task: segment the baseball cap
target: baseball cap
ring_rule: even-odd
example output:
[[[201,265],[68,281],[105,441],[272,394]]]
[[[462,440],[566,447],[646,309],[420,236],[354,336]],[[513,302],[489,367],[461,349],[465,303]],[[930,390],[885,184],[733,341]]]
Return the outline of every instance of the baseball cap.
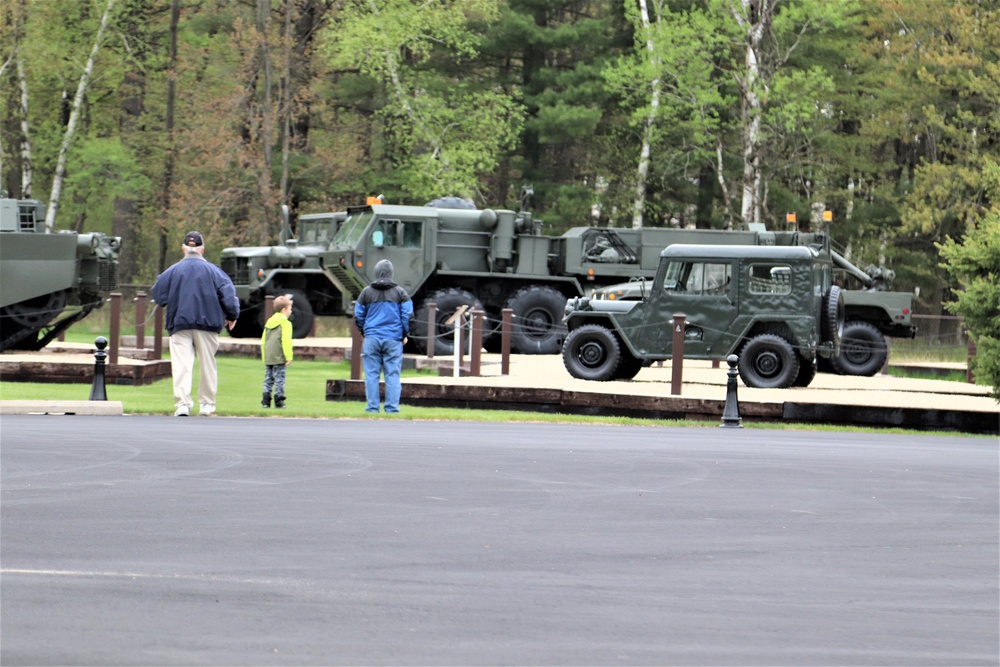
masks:
[[[201,233],[196,231],[192,231],[187,234],[184,239],[184,245],[191,247],[198,247],[204,245],[204,239]]]

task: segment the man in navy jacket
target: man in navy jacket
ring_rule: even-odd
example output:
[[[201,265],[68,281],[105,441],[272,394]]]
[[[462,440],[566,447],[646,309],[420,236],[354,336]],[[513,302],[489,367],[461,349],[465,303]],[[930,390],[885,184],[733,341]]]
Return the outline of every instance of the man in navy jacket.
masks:
[[[224,327],[232,329],[240,314],[240,306],[233,283],[226,273],[204,258],[204,238],[200,232],[190,232],[185,237],[183,246],[184,258],[160,275],[151,291],[152,298],[158,305],[166,306],[166,327],[170,335],[169,344],[175,403],[175,416],[189,416],[193,403],[191,396],[192,374],[195,356],[199,359],[200,378],[198,394],[201,415],[208,416],[215,412],[218,381],[215,355],[219,344],[218,335]]]
[[[375,280],[361,291],[354,310],[356,324],[364,337],[362,353],[367,401],[366,412],[378,414],[380,402],[380,377],[384,372],[385,382],[385,395],[384,408],[386,413],[398,413],[401,390],[400,376],[402,365],[403,347],[407,340],[413,309],[412,301],[406,290],[393,282],[394,267],[389,260],[383,259],[375,264]]]

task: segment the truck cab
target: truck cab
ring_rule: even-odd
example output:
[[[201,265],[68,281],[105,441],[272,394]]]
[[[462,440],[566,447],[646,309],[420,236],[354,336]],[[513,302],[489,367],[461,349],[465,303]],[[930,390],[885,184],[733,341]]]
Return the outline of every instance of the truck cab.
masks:
[[[576,378],[602,381],[633,378],[643,365],[673,357],[674,314],[684,314],[684,357],[695,359],[723,360],[731,354],[740,356],[740,374],[746,386],[771,388],[809,385],[815,375],[817,358],[837,355],[844,322],[844,301],[840,288],[832,284],[832,265],[827,244],[817,243],[797,246],[733,246],[673,244],[662,251],[656,275],[640,300],[575,298],[568,301],[564,321],[569,331],[562,350],[565,367]]]

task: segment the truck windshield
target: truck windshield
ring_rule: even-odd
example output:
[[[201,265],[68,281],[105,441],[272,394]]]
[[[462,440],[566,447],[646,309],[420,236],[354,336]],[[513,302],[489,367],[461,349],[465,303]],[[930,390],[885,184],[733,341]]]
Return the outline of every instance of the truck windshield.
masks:
[[[334,244],[350,246],[356,246],[361,239],[365,229],[373,214],[371,210],[366,210],[352,213],[348,216],[333,240]]]
[[[328,240],[328,233],[332,226],[332,219],[325,220],[321,219],[312,219],[307,221],[299,220],[299,235],[300,242],[310,244],[325,244]]]

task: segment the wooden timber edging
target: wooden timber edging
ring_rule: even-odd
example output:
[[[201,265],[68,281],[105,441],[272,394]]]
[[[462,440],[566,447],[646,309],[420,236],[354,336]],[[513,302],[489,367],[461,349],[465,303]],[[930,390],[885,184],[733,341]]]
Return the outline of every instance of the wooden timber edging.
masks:
[[[725,405],[724,395],[720,400],[695,399],[675,396],[635,396],[575,391],[559,389],[425,384],[408,382],[403,385],[403,399],[406,404],[433,407],[530,411],[546,413],[630,417],[660,419],[683,419],[702,420],[721,419]],[[365,397],[364,380],[327,380],[326,400],[342,400],[363,401]],[[741,406],[741,415],[768,420],[781,420],[783,405],[775,403],[748,403]]]
[[[95,362],[36,361],[4,360],[0,356],[0,374],[5,382],[33,382],[87,384],[93,383]],[[171,378],[171,367],[169,360],[145,361],[127,364],[105,364],[105,383],[115,385],[147,385],[163,378]]]
[[[403,403],[417,406],[504,410],[597,416],[612,416],[654,419],[721,420],[725,406],[724,396],[718,400],[687,398],[676,396],[638,396],[585,392],[557,389],[426,384],[408,382],[403,385]],[[907,428],[917,430],[956,431],[966,433],[1000,435],[1000,419],[997,414],[988,412],[786,402],[743,402],[739,404],[740,417],[744,420]],[[363,380],[327,380],[326,400],[365,401],[365,389]]]

